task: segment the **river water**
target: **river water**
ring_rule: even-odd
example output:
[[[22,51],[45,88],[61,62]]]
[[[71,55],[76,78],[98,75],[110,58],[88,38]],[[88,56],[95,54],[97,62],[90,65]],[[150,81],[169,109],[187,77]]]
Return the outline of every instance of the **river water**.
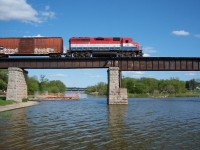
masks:
[[[139,149],[155,149],[174,150],[181,149],[190,150],[200,149],[200,98],[181,98],[159,99],[136,99],[138,98],[129,99],[129,105],[115,105],[107,106],[106,98],[90,97],[90,98],[77,101],[42,101],[39,105],[0,113],[0,150],[60,150],[85,149],[89,150],[104,149],[114,150]]]

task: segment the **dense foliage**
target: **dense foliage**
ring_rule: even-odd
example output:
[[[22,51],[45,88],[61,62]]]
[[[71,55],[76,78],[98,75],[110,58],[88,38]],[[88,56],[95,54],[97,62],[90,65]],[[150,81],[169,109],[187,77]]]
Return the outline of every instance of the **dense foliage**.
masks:
[[[144,78],[138,79],[128,78],[124,78],[122,82],[122,86],[125,88],[127,88],[129,93],[147,94],[152,94],[157,91],[160,93],[180,93],[185,92],[186,88],[185,87],[185,82],[177,79],[173,78],[169,80],[159,80],[152,78]]]
[[[28,94],[33,94],[35,90],[36,91],[42,91],[40,92],[48,91],[50,93],[56,93],[61,92],[61,93],[66,91],[66,87],[64,83],[59,80],[56,80],[50,81],[43,75],[41,75],[40,78],[40,80],[37,79],[37,77],[29,77],[27,82],[28,84]]]
[[[39,91],[40,90],[39,86],[39,82],[36,76],[32,76],[34,77],[28,77],[27,81],[28,91],[29,96],[30,95],[34,93],[35,91]]]
[[[159,80],[152,78],[142,78],[138,79],[128,78],[123,78],[122,83],[122,87],[127,88],[129,94],[140,94],[148,96],[155,96],[155,97],[159,96],[163,96],[174,95],[174,96],[185,93],[190,92],[188,91],[192,89],[194,90],[199,88],[200,82],[197,82],[197,80],[192,80],[185,82],[186,81],[182,81],[176,78],[172,78],[167,80]]]
[[[200,86],[200,81],[198,80],[193,79],[189,81],[182,81],[176,78],[172,78],[167,80],[159,80],[152,78],[142,78],[138,79],[132,78],[127,77],[122,79],[122,86],[123,88],[127,88],[129,95],[130,96],[138,96],[147,97],[152,96],[150,97],[169,96],[193,96],[188,94],[191,93],[190,90],[198,90]],[[88,94],[107,95],[107,84],[102,82],[101,82],[97,84],[96,85],[87,87],[86,93]]]
[[[101,82],[97,84],[96,85],[87,87],[86,91],[84,92],[88,94],[101,95],[107,95],[107,84],[103,82]]]

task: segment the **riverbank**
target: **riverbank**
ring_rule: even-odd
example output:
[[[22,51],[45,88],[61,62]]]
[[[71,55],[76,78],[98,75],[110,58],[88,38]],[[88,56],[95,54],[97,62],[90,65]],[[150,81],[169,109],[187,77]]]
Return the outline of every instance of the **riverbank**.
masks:
[[[128,98],[169,98],[184,97],[200,97],[200,93],[185,93],[169,94],[136,94],[128,93]],[[93,94],[95,93],[88,93],[88,95],[95,96],[108,96],[106,95],[101,95],[97,93]]]
[[[27,102],[15,103],[10,105],[2,106],[0,106],[0,112],[12,110],[21,108],[28,107],[39,104],[39,102],[33,101],[29,101]]]
[[[168,98],[183,97],[200,97],[200,94],[198,93],[184,93],[170,94],[136,94],[128,93],[128,98]]]

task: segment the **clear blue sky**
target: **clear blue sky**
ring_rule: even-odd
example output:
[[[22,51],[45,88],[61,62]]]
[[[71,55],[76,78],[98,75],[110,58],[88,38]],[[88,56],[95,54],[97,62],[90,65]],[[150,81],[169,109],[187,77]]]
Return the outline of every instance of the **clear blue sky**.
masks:
[[[131,37],[136,41],[140,42],[146,56],[170,56],[193,57],[200,57],[200,0],[58,0],[60,1],[52,0],[0,0],[0,37],[12,37],[35,36],[59,36],[63,37],[66,49],[68,46],[68,39],[73,36],[111,36]],[[53,80],[61,79],[67,86],[76,86],[83,87],[97,83],[102,81],[107,82],[107,69],[99,69],[93,70],[89,69],[83,70],[43,70],[29,70],[29,76],[36,76],[45,75],[48,79]],[[166,79],[172,77],[176,77],[183,80],[188,80],[194,78],[200,78],[200,72],[142,72],[123,72],[123,76],[136,77],[152,77],[160,79]]]

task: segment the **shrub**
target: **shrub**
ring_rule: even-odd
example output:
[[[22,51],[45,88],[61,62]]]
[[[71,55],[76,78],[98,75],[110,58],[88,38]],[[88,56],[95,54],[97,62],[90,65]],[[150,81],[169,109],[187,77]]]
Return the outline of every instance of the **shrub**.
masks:
[[[23,97],[22,102],[26,102],[30,99],[27,98],[24,98]]]

